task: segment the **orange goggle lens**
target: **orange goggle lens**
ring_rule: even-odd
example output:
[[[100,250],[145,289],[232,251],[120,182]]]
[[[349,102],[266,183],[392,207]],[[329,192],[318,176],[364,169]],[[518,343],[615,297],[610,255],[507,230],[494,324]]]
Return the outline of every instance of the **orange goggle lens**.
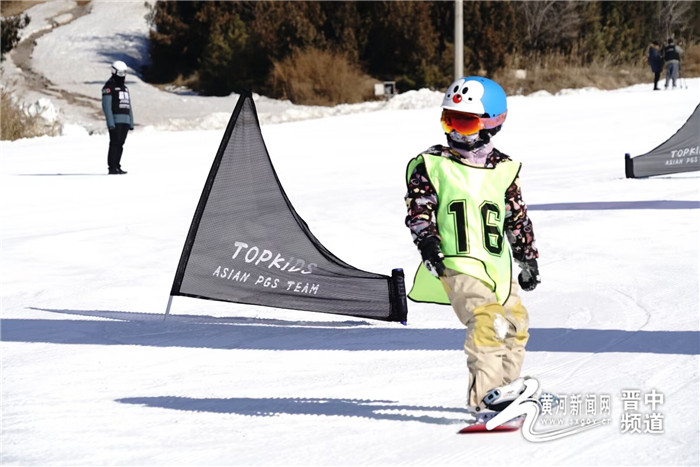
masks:
[[[445,133],[449,133],[453,130],[463,135],[471,135],[476,133],[485,128],[482,119],[477,115],[473,114],[469,114],[447,110],[443,110],[441,121]]]

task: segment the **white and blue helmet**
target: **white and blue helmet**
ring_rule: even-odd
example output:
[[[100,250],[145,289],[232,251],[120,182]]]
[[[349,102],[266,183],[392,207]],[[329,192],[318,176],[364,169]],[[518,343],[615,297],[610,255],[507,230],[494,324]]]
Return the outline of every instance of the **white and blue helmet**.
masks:
[[[481,119],[484,129],[493,129],[501,126],[507,117],[507,103],[506,94],[499,84],[487,78],[475,76],[459,78],[448,87],[443,99],[442,109],[478,115]]]

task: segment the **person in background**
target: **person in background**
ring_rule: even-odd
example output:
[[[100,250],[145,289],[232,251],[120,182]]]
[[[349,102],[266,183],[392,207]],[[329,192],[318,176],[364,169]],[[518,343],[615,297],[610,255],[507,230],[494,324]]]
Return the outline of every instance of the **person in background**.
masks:
[[[649,47],[648,54],[648,62],[654,75],[654,86],[653,90],[661,90],[658,86],[658,82],[663,68],[664,62],[663,56],[660,52],[660,45],[658,41],[652,41]]]
[[[117,60],[111,66],[111,76],[102,89],[102,108],[105,116],[110,138],[108,154],[108,174],[126,174],[127,172],[122,169],[120,164],[124,145],[128,132],[134,129],[134,121],[129,90],[125,84],[125,79],[127,71],[127,66],[123,61]]]
[[[666,74],[665,89],[667,89],[669,85],[669,81],[672,81],[672,85],[675,90],[679,74],[681,57],[683,53],[683,49],[679,46],[674,44],[673,38],[669,38],[666,46],[664,49],[664,57],[666,68]]]

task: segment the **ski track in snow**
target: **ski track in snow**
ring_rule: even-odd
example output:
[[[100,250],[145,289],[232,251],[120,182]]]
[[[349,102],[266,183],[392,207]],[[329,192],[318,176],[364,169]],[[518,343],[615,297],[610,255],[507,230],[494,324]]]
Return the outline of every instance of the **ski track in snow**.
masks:
[[[145,59],[144,2],[90,2],[91,11],[40,36],[32,54],[32,69],[65,93],[96,97],[94,110],[51,97],[65,124],[64,135],[1,143],[0,187],[2,214],[2,465],[699,465],[700,378],[698,374],[700,193],[698,172],[636,181],[624,179],[624,153],[641,154],[660,144],[682,125],[700,100],[700,79],[687,79],[688,89],[653,93],[651,83],[608,92],[592,89],[509,97],[509,117],[494,144],[522,164],[521,181],[537,236],[543,282],[534,292],[522,294],[531,319],[531,337],[523,373],[537,377],[547,391],[565,395],[611,395],[612,413],[609,425],[543,445],[528,443],[519,432],[458,436],[466,394],[466,363],[461,349],[465,332],[449,308],[409,302],[409,326],[327,314],[265,308],[175,297],[171,317],[163,319],[168,293],[196,203],[237,97],[208,98],[162,91],[144,83],[136,72]],[[361,269],[383,273],[402,266],[409,286],[420,258],[404,225],[404,172],[408,160],[427,147],[444,141],[438,124],[440,93],[422,89],[379,102],[329,108],[298,106],[255,95],[265,141],[285,192],[316,236],[334,255]],[[128,176],[106,177],[107,135],[94,116],[110,60],[123,59],[135,70],[127,80],[134,96],[137,130],[128,136],[123,159]],[[622,433],[622,391],[663,392],[664,434]],[[57,0],[32,7],[29,37],[77,4]],[[29,99],[48,96],[35,90],[18,89]],[[19,73],[8,59],[6,73]],[[651,411],[642,403],[642,418]]]

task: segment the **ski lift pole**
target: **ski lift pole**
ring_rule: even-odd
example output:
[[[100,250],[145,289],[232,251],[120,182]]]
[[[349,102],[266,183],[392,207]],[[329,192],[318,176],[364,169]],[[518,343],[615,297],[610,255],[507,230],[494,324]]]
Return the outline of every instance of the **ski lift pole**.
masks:
[[[464,53],[463,22],[463,0],[455,0],[455,8],[454,55],[454,80],[461,79],[464,75],[463,71],[464,67],[463,63],[464,59]]]

